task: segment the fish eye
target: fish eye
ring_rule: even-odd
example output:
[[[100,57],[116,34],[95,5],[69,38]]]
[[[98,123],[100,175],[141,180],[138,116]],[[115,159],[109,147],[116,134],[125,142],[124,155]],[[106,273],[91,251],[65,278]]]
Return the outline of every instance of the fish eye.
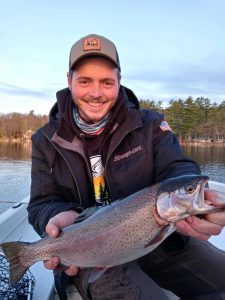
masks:
[[[189,185],[186,187],[186,191],[189,193],[193,193],[194,191],[194,186],[190,185]]]

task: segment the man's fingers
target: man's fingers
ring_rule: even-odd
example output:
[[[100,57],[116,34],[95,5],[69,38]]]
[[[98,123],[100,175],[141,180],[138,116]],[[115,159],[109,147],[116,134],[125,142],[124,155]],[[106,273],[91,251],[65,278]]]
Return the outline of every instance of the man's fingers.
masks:
[[[220,211],[222,212],[212,213],[205,215],[205,217],[208,221],[213,223],[216,224],[217,224],[223,227],[225,226],[225,211]]]
[[[59,234],[61,229],[69,225],[71,225],[79,214],[73,210],[69,210],[69,211],[62,212],[51,218],[48,223],[45,229],[48,235],[52,237],[57,237]],[[45,268],[52,270],[54,270],[59,265],[60,259],[57,257],[53,257],[50,259],[45,261],[44,264]],[[70,276],[75,276],[78,272],[78,268],[74,266],[71,266],[65,270],[65,273]]]
[[[217,197],[218,196],[216,192],[213,190],[209,188],[206,188],[204,191],[204,195],[205,199],[210,199],[215,200]]]
[[[214,206],[220,207],[223,208],[225,207],[225,204],[224,193],[223,193],[209,189],[205,189],[204,194],[204,198],[206,203],[211,204]]]
[[[222,228],[220,225],[210,222],[207,220],[203,218],[199,218],[195,216],[191,216],[187,218],[187,222],[189,223],[192,228],[199,232],[209,236],[213,235],[217,235],[221,233]]]
[[[202,240],[208,240],[212,235],[216,235],[220,234],[222,230],[222,226],[211,222],[205,219],[202,219],[195,216],[190,216],[184,220],[177,222],[177,230],[184,234],[189,235]]]
[[[46,261],[44,261],[44,265],[46,269],[52,270],[56,269],[59,264],[60,261],[58,257],[52,257],[52,258]],[[78,268],[74,266],[71,266],[69,267],[64,271],[67,275],[72,276],[76,275],[78,272]]]
[[[44,261],[44,264],[45,268],[52,270],[54,270],[57,266],[59,263],[59,258],[57,257],[52,257],[52,258],[46,261]]]
[[[57,225],[53,222],[49,221],[46,227],[46,231],[49,236],[53,237],[57,237],[59,234],[59,229]]]
[[[63,212],[62,212],[56,215],[50,219],[45,229],[49,236],[50,235],[52,237],[57,237],[59,234],[60,229],[61,229],[72,224],[79,214],[76,212],[72,210],[67,211]]]
[[[198,239],[203,240],[208,240],[210,236],[208,234],[204,234],[197,231],[185,220],[181,220],[183,221],[180,221],[176,224],[177,230],[181,233],[185,235],[191,236]]]

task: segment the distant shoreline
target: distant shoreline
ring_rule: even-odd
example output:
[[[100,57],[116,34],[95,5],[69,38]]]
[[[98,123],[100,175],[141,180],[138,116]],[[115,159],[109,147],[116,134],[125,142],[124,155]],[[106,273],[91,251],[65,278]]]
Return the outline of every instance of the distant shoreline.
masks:
[[[189,140],[187,141],[183,140],[179,140],[180,144],[183,145],[200,146],[214,146],[225,147],[225,140],[214,141],[210,140]],[[6,138],[0,138],[0,143],[31,143],[31,139],[19,138],[18,139],[12,138],[14,139]]]
[[[180,144],[183,145],[187,146],[187,145],[203,147],[208,147],[212,146],[225,147],[225,141],[180,141]]]
[[[0,138],[0,142],[7,143],[20,143],[24,142],[28,143],[32,141],[31,140],[30,138],[28,139],[21,138],[17,139],[13,138],[14,139],[6,138]]]

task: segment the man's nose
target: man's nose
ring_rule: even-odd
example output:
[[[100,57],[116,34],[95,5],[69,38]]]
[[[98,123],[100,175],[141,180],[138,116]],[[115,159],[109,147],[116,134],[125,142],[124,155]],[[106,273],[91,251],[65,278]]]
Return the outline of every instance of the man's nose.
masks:
[[[89,93],[91,97],[96,98],[98,98],[102,96],[102,94],[101,85],[98,83],[93,83],[90,90],[90,93]]]

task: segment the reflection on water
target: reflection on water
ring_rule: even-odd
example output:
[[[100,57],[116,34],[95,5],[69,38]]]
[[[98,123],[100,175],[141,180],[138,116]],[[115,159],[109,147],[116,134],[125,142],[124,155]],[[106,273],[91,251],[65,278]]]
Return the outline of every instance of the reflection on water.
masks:
[[[18,202],[25,198],[25,197],[29,195],[30,187],[31,153],[31,144],[30,140],[25,142],[14,142],[10,143],[6,142],[0,142],[0,203],[1,201],[0,209],[0,213],[12,206],[12,202]]]
[[[225,183],[225,147],[221,146],[204,146],[199,147],[189,145],[187,146],[182,146],[183,149],[186,155],[197,161],[201,168],[202,173],[203,173],[209,176],[211,180],[219,181]]]
[[[0,158],[5,159],[24,160],[30,160],[31,156],[31,141],[27,141],[23,142],[0,142]]]
[[[219,146],[204,146],[206,147],[200,146],[202,147],[198,146],[199,147],[189,145],[187,146],[182,146],[183,149],[186,155],[187,155],[198,161],[199,164],[204,164],[210,162],[216,162],[225,164],[225,147]]]
[[[0,212],[11,206],[12,206],[12,202],[18,202],[25,198],[25,197],[29,195],[30,187],[30,182],[31,182],[30,178],[31,162],[27,160],[27,161],[0,159],[0,201],[1,203],[0,208]]]
[[[30,186],[31,154],[31,145],[30,141],[25,143],[0,143],[0,214],[8,208],[12,206],[12,202],[18,202],[29,195]],[[183,149],[186,155],[198,162],[203,173],[207,174],[211,180],[219,181],[225,183],[225,147],[208,147],[182,146]],[[224,249],[225,235],[225,229],[222,234],[216,237],[216,235],[210,239],[213,244],[222,249]]]
[[[29,194],[30,188],[31,153],[31,142],[21,143],[8,143],[0,143],[0,203],[1,201],[0,209],[0,213],[8,207],[12,205],[10,202],[16,202],[20,201]],[[219,181],[225,183],[225,147],[211,147],[183,146],[185,154],[198,162],[203,173],[208,175],[211,180]]]

